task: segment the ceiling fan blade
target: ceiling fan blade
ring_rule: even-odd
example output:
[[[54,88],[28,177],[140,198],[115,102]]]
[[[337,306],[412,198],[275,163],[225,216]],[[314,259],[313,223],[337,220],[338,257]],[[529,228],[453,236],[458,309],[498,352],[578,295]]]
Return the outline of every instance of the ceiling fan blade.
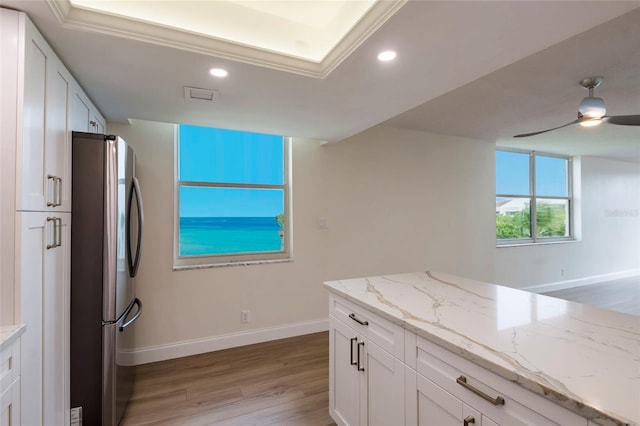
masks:
[[[602,121],[612,124],[620,125],[635,126],[640,126],[640,115],[625,115],[623,116],[608,116],[602,117]]]
[[[519,138],[532,136],[547,132],[565,127],[566,127],[570,125],[575,124],[579,122],[579,120],[578,119],[569,123],[556,127],[545,130],[530,133],[515,135],[514,138]]]

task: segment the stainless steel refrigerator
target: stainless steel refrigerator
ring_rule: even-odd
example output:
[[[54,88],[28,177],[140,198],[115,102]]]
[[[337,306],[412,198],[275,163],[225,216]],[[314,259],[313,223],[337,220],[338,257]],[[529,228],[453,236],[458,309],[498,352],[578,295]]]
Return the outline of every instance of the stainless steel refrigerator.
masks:
[[[140,186],[135,175],[135,153],[120,137],[97,134],[72,132],[72,208],[71,241],[70,394],[72,425],[92,425],[114,426],[119,423],[131,395],[134,377],[134,368],[128,365],[123,355],[130,349],[135,329],[133,325],[142,312],[142,303],[135,295],[134,280],[140,264],[144,218]]]

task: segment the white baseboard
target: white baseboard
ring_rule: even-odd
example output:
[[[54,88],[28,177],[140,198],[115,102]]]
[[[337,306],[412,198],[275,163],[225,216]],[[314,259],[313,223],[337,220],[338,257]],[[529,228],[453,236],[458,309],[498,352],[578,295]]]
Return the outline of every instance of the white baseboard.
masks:
[[[328,331],[328,319],[317,320],[249,331],[180,342],[136,349],[131,351],[120,352],[119,361],[122,365],[137,365],[194,355],[214,351],[274,340],[319,332]]]
[[[594,284],[640,275],[640,269],[631,270],[593,276],[570,280],[542,284],[521,288],[523,290],[535,293],[544,293],[553,291]]]

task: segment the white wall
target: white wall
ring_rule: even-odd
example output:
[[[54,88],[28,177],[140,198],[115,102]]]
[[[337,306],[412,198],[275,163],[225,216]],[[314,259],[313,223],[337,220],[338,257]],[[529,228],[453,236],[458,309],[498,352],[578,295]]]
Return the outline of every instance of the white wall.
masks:
[[[585,156],[581,160],[581,198],[577,200],[581,205],[581,241],[565,244],[495,248],[495,278],[494,282],[518,288],[531,287],[538,291],[544,291],[636,274],[640,273],[640,165],[634,163]]]
[[[494,224],[494,145],[484,142],[385,127],[378,127],[326,148],[325,177],[332,193],[327,209],[330,227],[329,277],[339,278],[432,269],[488,281],[493,278],[492,261],[492,249],[495,245]]]
[[[18,79],[18,62],[9,58],[18,58],[18,47],[14,35],[18,33],[18,22],[13,11],[3,9],[0,15],[2,35],[0,39],[0,50],[3,58],[0,70],[0,134],[0,325],[13,325],[15,321],[15,309],[14,305],[15,295],[14,283],[15,279],[14,263],[15,225],[15,199],[16,147],[18,118],[17,111],[18,87],[15,83]]]
[[[137,326],[134,362],[144,362],[205,351],[325,327],[328,310],[327,293],[321,286],[322,281],[357,276],[434,269],[489,281],[493,278],[494,217],[493,206],[494,176],[493,172],[494,146],[488,143],[382,127],[375,128],[337,144],[321,146],[319,142],[299,139],[293,141],[293,263],[228,267],[172,272],[173,222],[173,125],[134,120],[133,125],[109,125],[109,132],[122,135],[138,153],[137,171],[143,188],[146,220],[144,251],[137,283],[137,294],[144,302],[144,310]],[[240,324],[241,309],[251,309],[251,324]],[[328,230],[318,229],[319,217],[328,218]]]

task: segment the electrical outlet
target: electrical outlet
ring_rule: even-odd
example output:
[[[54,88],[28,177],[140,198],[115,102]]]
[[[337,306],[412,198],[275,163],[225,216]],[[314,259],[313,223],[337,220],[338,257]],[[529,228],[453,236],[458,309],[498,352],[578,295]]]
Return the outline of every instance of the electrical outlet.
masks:
[[[243,323],[245,324],[250,322],[250,311],[248,310],[245,310],[241,311],[241,323]]]
[[[321,229],[328,229],[328,218],[326,217],[320,217],[318,220],[318,228]]]

